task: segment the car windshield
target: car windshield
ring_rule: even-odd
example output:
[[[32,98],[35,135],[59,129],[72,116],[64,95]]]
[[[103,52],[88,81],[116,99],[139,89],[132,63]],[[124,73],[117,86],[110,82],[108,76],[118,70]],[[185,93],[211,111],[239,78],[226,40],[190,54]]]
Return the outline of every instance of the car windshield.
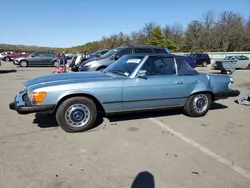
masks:
[[[114,54],[120,49],[118,48],[111,50],[104,54],[99,57],[103,58],[107,58],[110,57]]]
[[[98,55],[101,51],[100,50],[95,52],[91,55],[94,56]]]
[[[32,53],[28,55],[30,57],[35,55],[37,53]]]
[[[123,56],[112,64],[106,68],[104,72],[106,73],[110,72],[118,74],[129,77],[131,74],[140,63],[144,56],[137,56],[129,55],[125,55]]]

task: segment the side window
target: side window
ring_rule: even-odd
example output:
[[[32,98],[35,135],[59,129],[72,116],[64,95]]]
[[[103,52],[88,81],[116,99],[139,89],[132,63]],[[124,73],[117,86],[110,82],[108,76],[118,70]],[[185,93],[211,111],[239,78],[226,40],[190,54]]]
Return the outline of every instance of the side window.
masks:
[[[53,54],[51,53],[47,53],[45,54],[44,55],[44,56],[49,57],[53,57]]]
[[[35,57],[39,57],[41,53],[34,53],[33,56]]]
[[[152,49],[148,48],[135,48],[134,51],[135,49],[135,53],[153,53]]]
[[[156,49],[158,48],[154,49],[155,53],[167,53],[165,49]]]
[[[241,56],[242,58],[242,60],[249,60],[249,58],[245,56]]]
[[[242,60],[242,57],[241,56],[237,56],[236,59],[241,60]]]
[[[123,56],[124,55],[128,54],[132,54],[132,48],[126,48],[124,49],[123,49],[119,52],[118,52],[117,56],[118,54],[119,58]]]
[[[168,58],[154,57],[150,57],[145,63],[142,67],[141,70],[145,70],[147,76],[165,75],[172,75],[176,74],[176,72],[174,60],[173,58]]]

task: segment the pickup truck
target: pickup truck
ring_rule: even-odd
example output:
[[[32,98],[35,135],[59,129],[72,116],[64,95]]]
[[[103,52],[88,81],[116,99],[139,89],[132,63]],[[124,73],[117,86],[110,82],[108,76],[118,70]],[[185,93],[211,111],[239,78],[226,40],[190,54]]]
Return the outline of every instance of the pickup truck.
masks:
[[[19,52],[16,52],[12,53],[8,53],[2,54],[1,58],[0,56],[1,60],[6,61],[10,61],[16,59],[14,58],[22,57],[26,57],[30,54],[26,53]]]

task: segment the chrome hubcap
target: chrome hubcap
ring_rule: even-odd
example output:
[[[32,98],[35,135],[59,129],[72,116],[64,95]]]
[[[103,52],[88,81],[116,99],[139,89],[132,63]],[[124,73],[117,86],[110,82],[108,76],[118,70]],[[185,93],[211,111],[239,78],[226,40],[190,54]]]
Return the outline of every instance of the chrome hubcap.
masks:
[[[65,119],[68,124],[72,127],[80,127],[85,126],[88,121],[89,121],[90,117],[90,112],[88,108],[85,105],[81,104],[75,104],[71,106],[67,109],[67,110],[65,114]]]
[[[201,94],[197,95],[194,99],[193,103],[193,107],[196,112],[201,113],[205,111],[207,109],[208,105],[208,98],[207,96],[203,94]]]

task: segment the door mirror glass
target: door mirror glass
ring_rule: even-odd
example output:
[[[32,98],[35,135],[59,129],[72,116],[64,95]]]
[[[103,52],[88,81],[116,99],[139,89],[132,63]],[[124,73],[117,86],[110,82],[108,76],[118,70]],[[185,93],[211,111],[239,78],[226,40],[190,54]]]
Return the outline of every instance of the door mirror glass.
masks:
[[[118,60],[120,58],[119,54],[118,54],[114,56],[114,60]]]
[[[139,70],[137,74],[137,77],[140,78],[146,78],[146,70]]]

